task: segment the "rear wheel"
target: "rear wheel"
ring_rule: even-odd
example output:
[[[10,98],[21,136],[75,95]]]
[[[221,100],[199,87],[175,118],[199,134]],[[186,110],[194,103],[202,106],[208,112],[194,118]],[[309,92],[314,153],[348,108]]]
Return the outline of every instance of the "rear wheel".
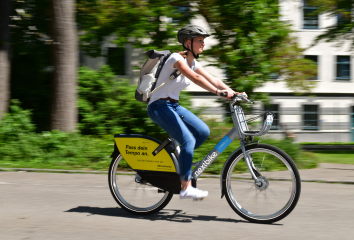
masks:
[[[247,152],[252,158],[254,165],[257,167],[261,175],[258,178],[261,184],[256,185],[248,169],[242,152],[236,154],[232,160],[227,163],[226,170],[223,175],[223,188],[225,192],[226,198],[229,204],[238,215],[252,222],[263,223],[269,223],[278,221],[284,218],[293,210],[297,203],[300,195],[301,187],[301,180],[296,166],[292,159],[283,151],[273,146],[264,144],[256,144],[245,147]]]
[[[119,154],[118,157],[112,160],[109,171],[109,176],[108,178],[110,190],[113,197],[120,206],[125,210],[129,212],[134,214],[147,215],[155,213],[161,210],[168,204],[172,197],[173,193],[161,191],[147,182],[136,173],[133,169],[129,168],[129,166],[123,159],[121,154]],[[124,172],[122,170],[124,166]]]

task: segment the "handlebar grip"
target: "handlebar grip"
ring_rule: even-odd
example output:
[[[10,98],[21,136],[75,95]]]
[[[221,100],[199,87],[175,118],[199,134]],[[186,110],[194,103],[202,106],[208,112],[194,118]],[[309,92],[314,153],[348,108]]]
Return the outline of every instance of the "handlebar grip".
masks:
[[[227,97],[227,92],[222,92],[221,91],[220,96],[225,97]],[[230,98],[232,99],[238,96],[235,94]]]
[[[253,102],[246,98],[244,94],[237,95],[235,93],[231,99],[234,99],[235,97],[239,97],[243,100],[249,103],[252,103],[253,105]],[[227,97],[227,92],[222,92],[221,91],[220,96],[225,97]]]

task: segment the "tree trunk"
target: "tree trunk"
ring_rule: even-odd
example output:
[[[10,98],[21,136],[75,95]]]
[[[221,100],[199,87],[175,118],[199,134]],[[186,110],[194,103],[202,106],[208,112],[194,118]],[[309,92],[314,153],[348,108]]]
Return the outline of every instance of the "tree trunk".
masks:
[[[51,116],[51,121],[50,126],[51,130],[56,129],[67,132],[76,130],[77,118],[77,79],[76,81],[77,69],[78,50],[77,43],[77,33],[75,17],[75,12],[76,0],[52,0],[51,4],[52,16],[53,60],[54,69],[53,78],[53,90]]]
[[[10,19],[10,12],[11,0],[1,0],[0,3],[0,122],[5,112],[6,113],[8,111],[10,94],[10,70],[11,66],[10,59],[10,43],[9,45],[10,37],[9,29]]]

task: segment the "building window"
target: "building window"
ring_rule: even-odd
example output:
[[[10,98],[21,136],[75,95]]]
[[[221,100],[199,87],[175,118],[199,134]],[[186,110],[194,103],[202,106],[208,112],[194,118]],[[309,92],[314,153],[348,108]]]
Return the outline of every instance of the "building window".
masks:
[[[317,68],[316,69],[316,75],[314,77],[308,78],[311,80],[317,80],[318,78],[318,56],[316,55],[306,55],[304,56],[306,60],[307,59],[311,61],[315,64]]]
[[[337,25],[340,25],[345,23],[346,21],[345,16],[344,18],[343,14],[339,13],[338,15],[337,13]]]
[[[303,129],[306,130],[318,130],[318,105],[303,105]]]
[[[336,79],[341,80],[350,80],[350,56],[337,56],[337,58],[336,63],[337,61]]]
[[[314,13],[318,8],[308,5],[307,0],[304,0],[303,11],[303,29],[318,29],[319,27],[319,15]]]
[[[125,48],[119,47],[111,47],[107,49],[107,53],[106,58],[107,59],[106,64],[110,66],[115,74],[118,75],[125,75]]]
[[[272,80],[277,80],[279,78],[279,74],[277,73],[273,73],[269,74],[269,79]]]
[[[279,104],[271,104],[269,105],[265,105],[264,107],[264,111],[270,111],[274,114],[273,118],[273,122],[271,128],[272,129],[276,130],[279,129]]]

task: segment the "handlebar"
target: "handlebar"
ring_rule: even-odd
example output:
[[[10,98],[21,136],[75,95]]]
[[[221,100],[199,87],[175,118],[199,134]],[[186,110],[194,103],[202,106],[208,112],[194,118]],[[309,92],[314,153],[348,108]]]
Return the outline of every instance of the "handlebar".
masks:
[[[236,100],[241,101],[243,101],[241,100],[248,102],[248,103],[252,103],[253,104],[252,100],[251,102],[244,94],[237,95],[235,93],[231,99],[239,98],[235,100],[238,101]],[[222,92],[221,91],[220,96],[225,97],[227,97],[227,92]]]
[[[221,91],[220,96],[225,97],[227,97],[227,92],[222,92]],[[234,95],[235,97],[235,94]]]

